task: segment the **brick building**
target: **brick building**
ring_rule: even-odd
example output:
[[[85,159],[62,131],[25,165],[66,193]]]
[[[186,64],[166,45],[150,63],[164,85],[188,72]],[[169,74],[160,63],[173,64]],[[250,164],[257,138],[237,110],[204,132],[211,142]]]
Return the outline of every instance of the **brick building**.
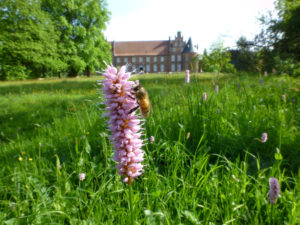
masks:
[[[114,41],[110,43],[112,46],[113,64],[116,66],[120,66],[128,63],[131,67],[131,70],[139,72],[140,71],[151,72],[168,72],[183,71],[190,68],[190,62],[193,56],[198,55],[194,50],[191,38],[186,42],[182,39],[181,32],[177,32],[177,35],[174,40],[168,39],[170,40],[154,41]]]

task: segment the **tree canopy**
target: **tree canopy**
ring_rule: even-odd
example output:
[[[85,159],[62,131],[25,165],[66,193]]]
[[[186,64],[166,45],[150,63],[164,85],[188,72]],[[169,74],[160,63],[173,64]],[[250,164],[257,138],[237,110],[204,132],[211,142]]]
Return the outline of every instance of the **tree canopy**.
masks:
[[[0,3],[0,59],[1,63],[0,68],[0,79],[4,80],[9,79],[21,79],[52,76],[57,76],[63,74],[70,76],[75,76],[82,72],[89,75],[97,69],[104,67],[104,62],[111,62],[110,44],[105,41],[103,32],[109,19],[109,13],[106,8],[103,0],[64,0],[60,1],[52,0],[2,0]]]
[[[269,71],[275,69],[279,72],[299,76],[300,74],[300,0],[277,0],[275,5],[278,13],[278,18],[274,18],[271,13],[260,18],[263,26],[261,33],[256,36],[255,42],[258,52],[258,56],[263,63],[263,69]]]

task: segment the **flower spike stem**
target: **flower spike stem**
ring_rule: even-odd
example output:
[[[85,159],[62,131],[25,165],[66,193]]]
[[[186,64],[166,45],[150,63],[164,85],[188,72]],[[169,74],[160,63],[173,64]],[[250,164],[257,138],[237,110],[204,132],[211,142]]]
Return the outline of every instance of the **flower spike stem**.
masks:
[[[132,191],[132,185],[129,185],[129,205],[130,213],[131,223],[129,224],[134,225],[134,219],[133,210],[133,206]]]

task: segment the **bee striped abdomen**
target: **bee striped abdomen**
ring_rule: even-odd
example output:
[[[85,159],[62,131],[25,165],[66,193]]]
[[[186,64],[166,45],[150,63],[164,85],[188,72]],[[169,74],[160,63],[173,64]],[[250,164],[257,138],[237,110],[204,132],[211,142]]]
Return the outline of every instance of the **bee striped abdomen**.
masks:
[[[140,100],[140,110],[143,117],[148,117],[150,112],[150,106],[149,108],[150,102],[148,98],[144,98],[141,102]]]
[[[149,116],[150,112],[151,105],[147,91],[142,86],[138,85],[133,88],[133,89],[138,105],[140,109],[140,111],[143,117],[145,117],[145,118]]]

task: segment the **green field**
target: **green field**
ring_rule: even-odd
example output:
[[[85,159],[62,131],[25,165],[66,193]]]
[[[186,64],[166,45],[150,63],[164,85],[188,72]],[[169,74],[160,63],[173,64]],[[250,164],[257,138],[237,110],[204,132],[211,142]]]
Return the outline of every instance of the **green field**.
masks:
[[[152,106],[152,112],[145,122],[145,173],[135,180],[132,186],[133,190],[134,218],[137,224],[279,224],[300,224],[300,179],[299,163],[300,159],[300,80],[286,76],[269,75],[269,77],[221,75],[218,80],[213,74],[203,74],[191,75],[191,84],[184,84],[184,74],[149,74],[133,76],[148,90]],[[113,149],[109,139],[107,119],[104,115],[103,97],[96,81],[102,77],[14,82],[0,82],[0,218],[1,224],[130,224],[130,217],[128,207],[128,187],[122,181],[116,170],[115,163],[112,159]],[[270,176],[278,178],[281,186],[280,196],[275,205],[270,205],[268,196]],[[265,144],[260,141],[263,132],[268,132],[268,140]],[[79,182],[78,173],[86,173],[86,179]],[[203,92],[207,92],[207,101],[202,100]],[[215,84],[219,84],[219,93],[215,93]],[[151,136],[155,136],[155,142],[151,144],[149,140]]]

